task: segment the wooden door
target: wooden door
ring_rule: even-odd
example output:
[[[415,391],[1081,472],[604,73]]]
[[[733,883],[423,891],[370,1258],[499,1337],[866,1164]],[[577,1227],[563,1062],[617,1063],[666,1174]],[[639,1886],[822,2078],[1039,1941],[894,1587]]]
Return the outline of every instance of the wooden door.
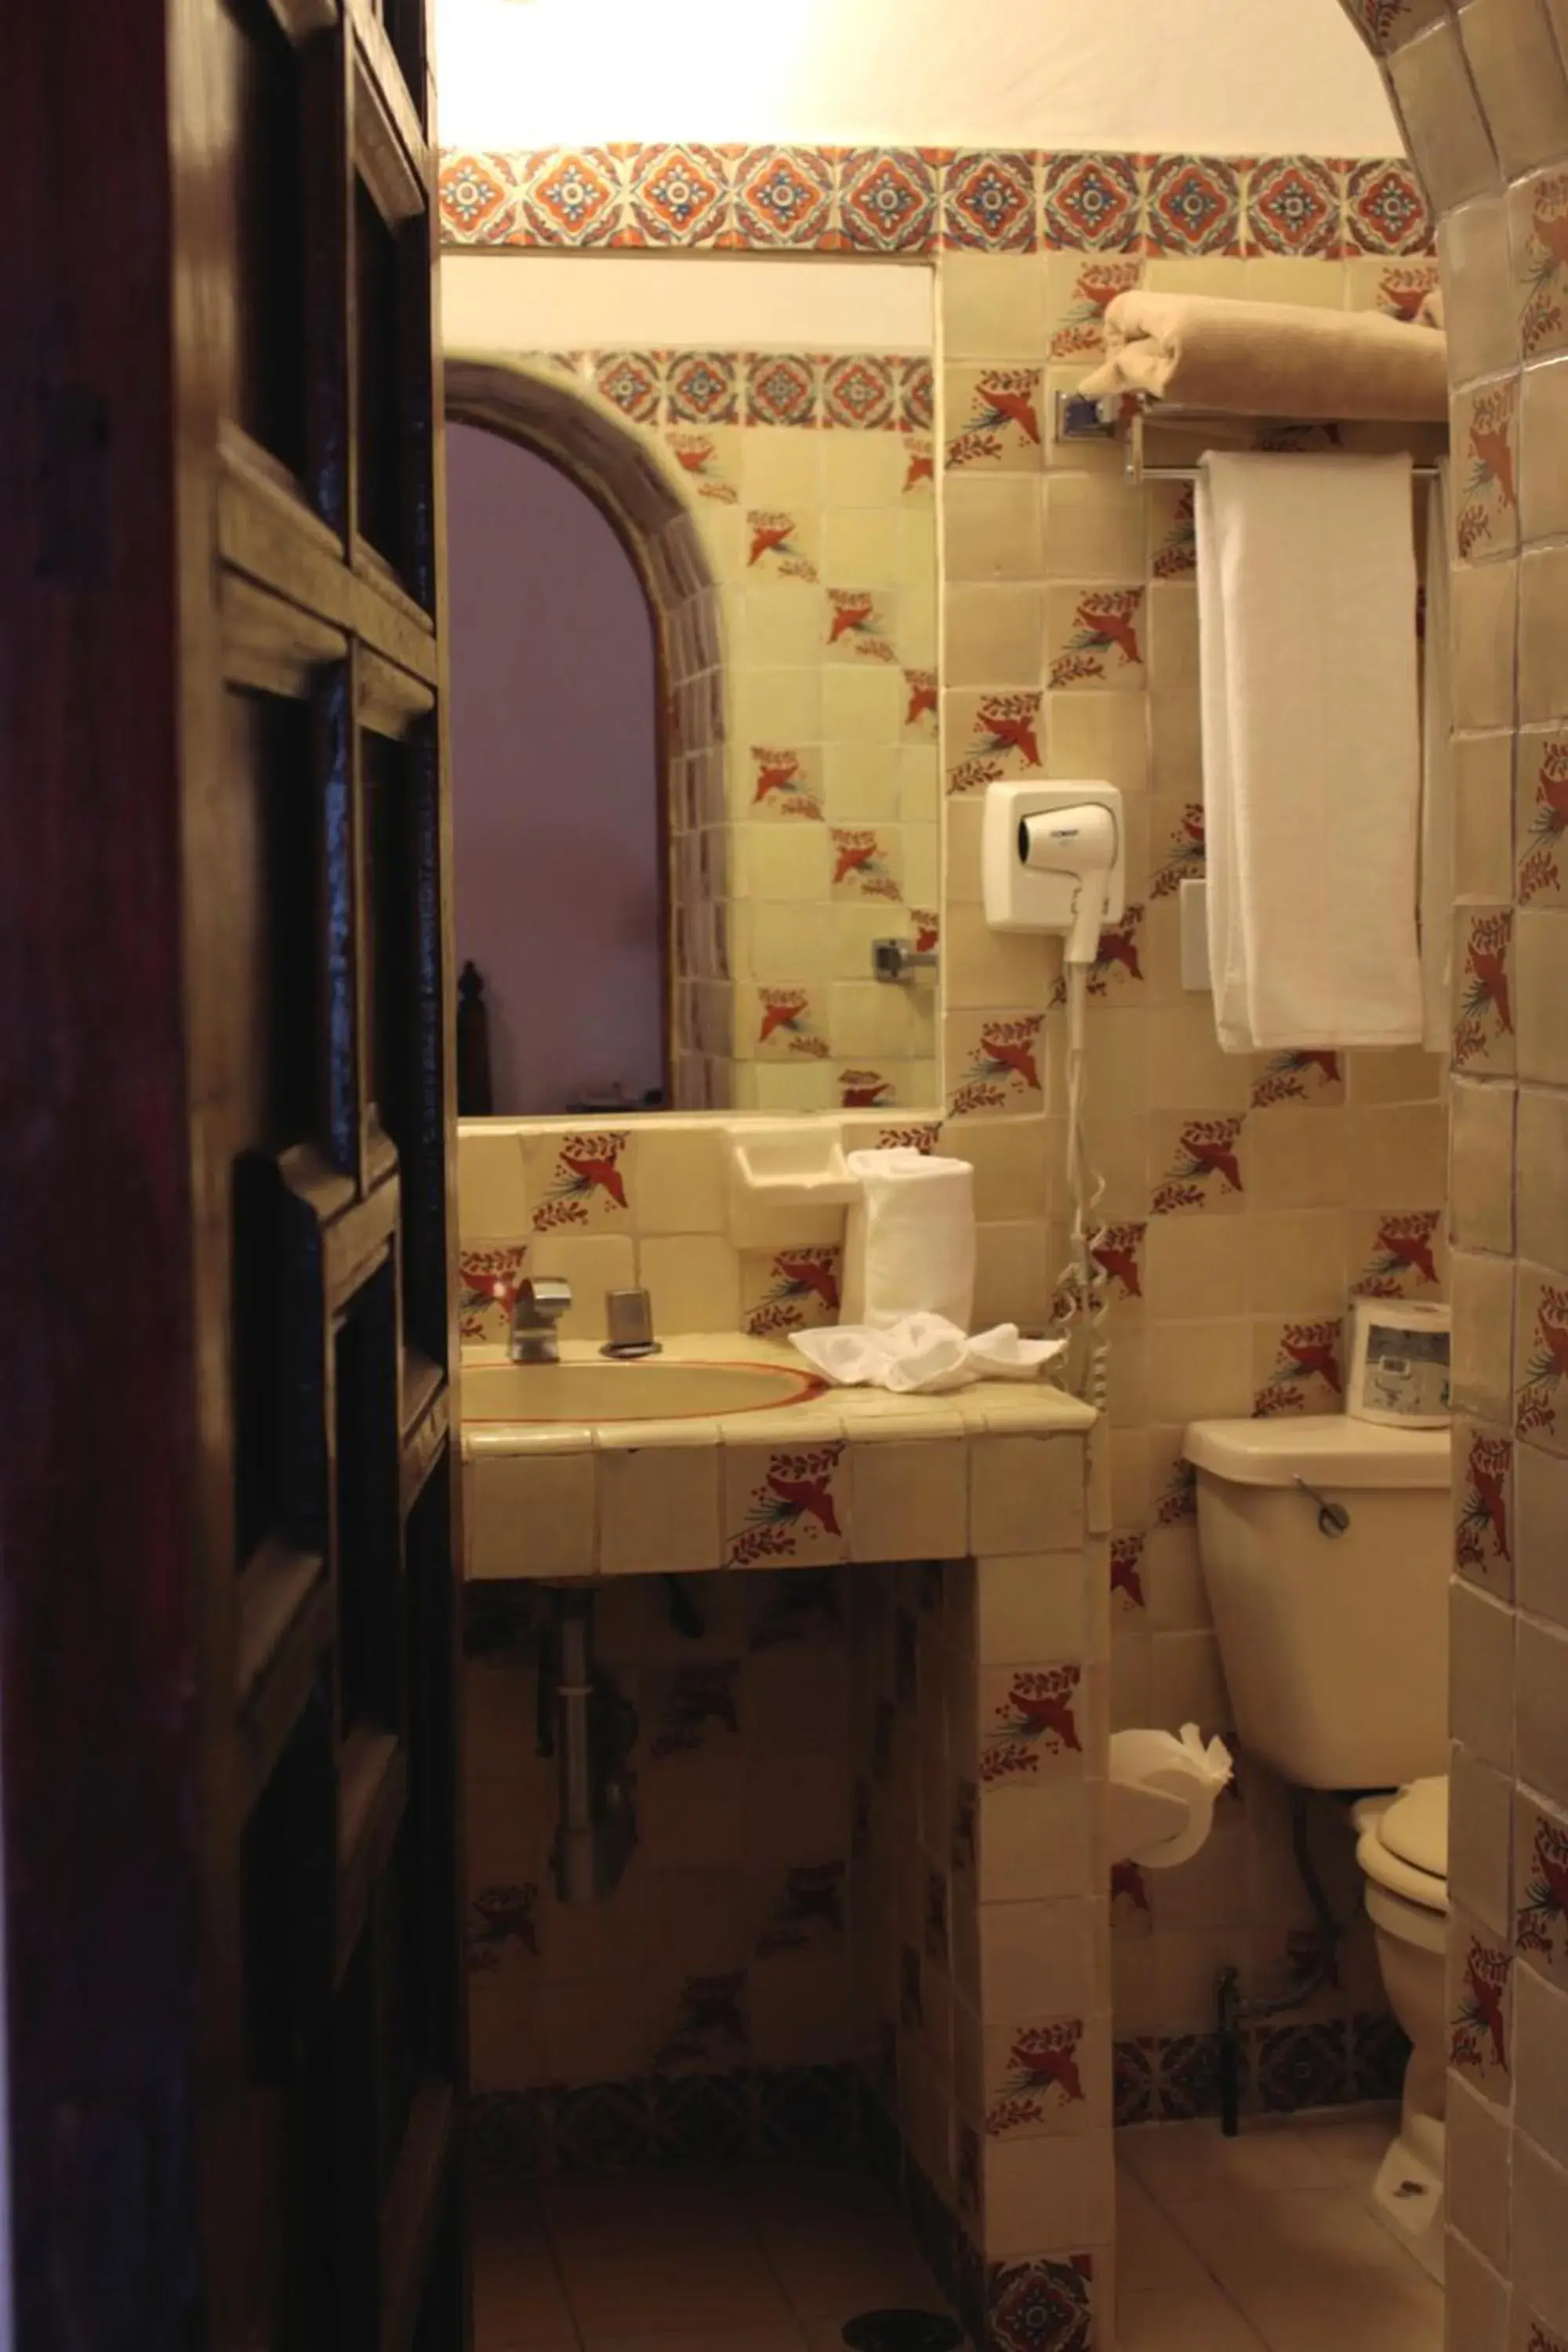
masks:
[[[468,2334],[457,2149],[463,2057],[458,1886],[449,910],[442,748],[438,367],[433,354],[433,177],[426,0],[74,0],[8,21],[0,253],[0,459],[8,521],[0,537],[0,1538],[7,2098],[17,2346],[447,2352]]]

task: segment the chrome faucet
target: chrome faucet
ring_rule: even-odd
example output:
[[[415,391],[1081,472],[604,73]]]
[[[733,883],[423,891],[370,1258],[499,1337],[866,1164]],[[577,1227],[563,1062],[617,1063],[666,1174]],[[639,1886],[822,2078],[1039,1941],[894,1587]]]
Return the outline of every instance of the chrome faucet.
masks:
[[[571,1285],[561,1277],[538,1276],[525,1279],[519,1287],[512,1314],[510,1351],[511,1362],[527,1365],[552,1364],[559,1361],[558,1322],[573,1305]]]

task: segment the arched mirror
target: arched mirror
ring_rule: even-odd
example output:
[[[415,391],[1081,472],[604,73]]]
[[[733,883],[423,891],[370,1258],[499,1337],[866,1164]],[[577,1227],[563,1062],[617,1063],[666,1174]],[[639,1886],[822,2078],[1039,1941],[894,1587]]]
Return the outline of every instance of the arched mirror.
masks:
[[[599,507],[558,467],[521,443],[487,429],[455,423],[447,438],[456,943],[466,979],[464,1111],[514,1115],[658,1106],[668,1097],[668,935],[657,637],[647,598],[626,545]],[[472,1050],[481,1016],[483,1054]]]
[[[940,1097],[936,1005],[939,782],[934,465],[929,274],[901,269],[893,329],[878,345],[846,302],[836,351],[769,343],[766,299],[733,340],[561,351],[511,318],[483,357],[447,357],[456,938],[465,982],[458,1061],[465,1113],[616,1116],[651,1109],[926,1109]]]

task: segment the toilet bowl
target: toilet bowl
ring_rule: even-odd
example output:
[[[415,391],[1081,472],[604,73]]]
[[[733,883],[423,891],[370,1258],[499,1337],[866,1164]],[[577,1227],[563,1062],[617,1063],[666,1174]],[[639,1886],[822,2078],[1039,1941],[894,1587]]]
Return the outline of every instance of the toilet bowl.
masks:
[[[1336,1792],[1382,1790],[1352,1805],[1364,1892],[1389,2003],[1412,2042],[1398,2133],[1379,2170],[1373,2208],[1432,2277],[1442,2278],[1447,1808],[1447,1590],[1450,1549],[1449,1432],[1390,1428],[1340,1416],[1194,1423],[1186,1432],[1185,1454],[1196,1470],[1199,1551],[1241,1745],[1289,1784]]]
[[[1373,1927],[1382,1978],[1393,2011],[1413,2044],[1403,2088],[1400,2131],[1381,2164],[1373,2194],[1375,2209],[1432,2278],[1443,2279],[1447,2031],[1445,1967],[1448,1902],[1447,1877],[1448,1784],[1445,1776],[1417,1780],[1401,1793],[1362,1800],[1352,1808],[1367,1912]]]

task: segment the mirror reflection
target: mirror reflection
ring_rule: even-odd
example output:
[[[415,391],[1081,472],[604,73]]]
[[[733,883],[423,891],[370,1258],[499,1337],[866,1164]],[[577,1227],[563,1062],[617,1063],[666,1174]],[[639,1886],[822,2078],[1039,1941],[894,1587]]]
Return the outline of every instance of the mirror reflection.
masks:
[[[921,1107],[938,1098],[935,968],[938,799],[935,520],[929,274],[921,269],[903,338],[838,348],[668,342],[644,349],[525,347],[513,319],[483,357],[449,359],[447,466],[457,941],[464,979],[459,1055],[461,1107],[468,1114]]]

